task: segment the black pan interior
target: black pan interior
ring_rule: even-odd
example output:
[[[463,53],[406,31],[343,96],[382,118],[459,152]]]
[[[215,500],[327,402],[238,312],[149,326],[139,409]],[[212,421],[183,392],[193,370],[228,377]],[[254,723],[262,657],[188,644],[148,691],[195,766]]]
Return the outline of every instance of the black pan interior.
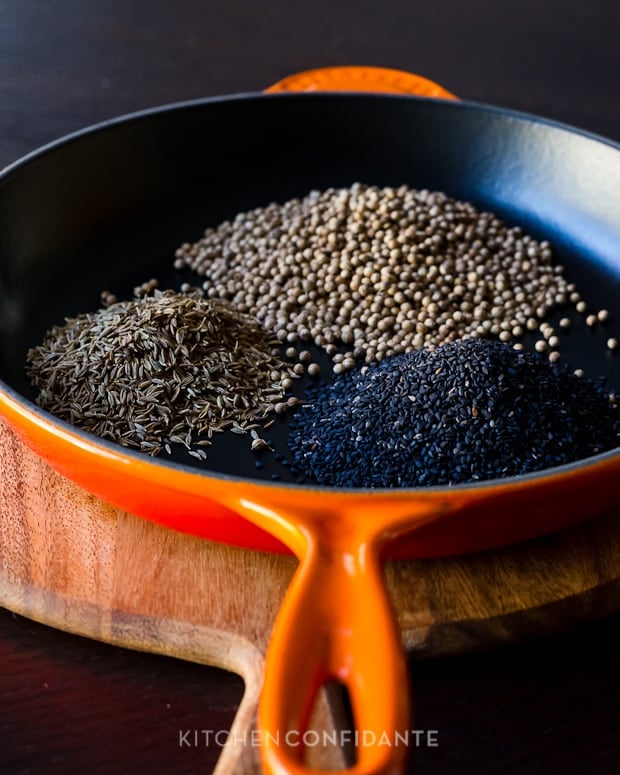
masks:
[[[163,288],[178,288],[183,281],[198,282],[197,277],[172,269],[175,249],[183,242],[199,239],[203,230],[243,210],[305,194],[312,188],[347,186],[356,181],[380,185],[406,185],[440,190],[486,209],[552,243],[556,255],[593,309],[608,308],[611,318],[606,328],[589,329],[581,319],[563,339],[562,354],[573,368],[582,367],[589,376],[605,376],[610,389],[620,389],[620,355],[606,350],[605,341],[610,336],[620,337],[620,324],[617,318],[620,277],[620,149],[610,143],[553,124],[484,107],[393,96],[316,94],[251,96],[204,101],[155,110],[85,132],[53,146],[8,170],[0,182],[0,378],[28,400],[34,399],[24,374],[25,354],[51,326],[69,316],[98,308],[102,288],[128,298],[134,286],[154,276]],[[180,452],[172,457],[185,465],[246,477],[298,479],[272,455],[263,456],[264,469],[257,471],[247,438],[225,433],[203,463]],[[279,419],[267,434],[277,453],[286,455],[287,422]]]

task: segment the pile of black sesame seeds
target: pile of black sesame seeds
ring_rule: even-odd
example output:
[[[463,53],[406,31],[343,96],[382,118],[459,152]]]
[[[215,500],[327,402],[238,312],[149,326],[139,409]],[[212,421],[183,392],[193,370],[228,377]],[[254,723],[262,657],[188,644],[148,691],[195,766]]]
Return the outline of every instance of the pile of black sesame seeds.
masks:
[[[305,475],[324,485],[346,487],[379,487],[449,485],[520,475],[576,461],[616,447],[620,442],[620,415],[614,395],[605,390],[602,384],[578,377],[559,363],[552,363],[537,353],[520,352],[501,342],[480,339],[459,341],[390,358],[380,363],[356,368],[310,391],[309,400],[294,416],[289,439],[293,465]]]
[[[40,345],[27,352],[27,371],[41,407],[84,430],[155,456],[164,449],[170,453],[172,444],[182,444],[195,458],[206,459],[213,433],[229,429],[238,433],[251,432],[255,449],[261,440],[253,429],[279,407],[290,407],[297,399],[284,397],[296,378],[292,368],[278,356],[273,337],[254,320],[224,302],[206,299],[200,288],[184,293],[157,290],[155,280],[137,288],[131,301],[118,301],[110,294],[102,294],[104,306],[94,312],[80,315],[49,331]]]
[[[254,316],[288,346],[287,356],[308,363],[306,343],[311,342],[331,356],[336,375],[363,360],[369,364],[389,356],[460,339],[490,336],[521,346],[519,340],[526,331],[541,331],[536,347],[553,361],[559,359],[560,333],[543,321],[549,311],[559,305],[573,304],[579,313],[588,314],[588,325],[604,322],[606,311],[593,314],[553,258],[549,242],[532,239],[518,227],[509,227],[491,213],[478,211],[471,203],[454,200],[443,193],[412,189],[406,186],[381,188],[357,183],[348,188],[311,191],[306,197],[251,210],[208,230],[195,244],[185,243],[176,252],[175,268],[189,268],[204,278],[203,287],[210,298],[228,298],[236,308]],[[561,327],[571,325],[566,316]],[[318,375],[316,363],[309,371]]]

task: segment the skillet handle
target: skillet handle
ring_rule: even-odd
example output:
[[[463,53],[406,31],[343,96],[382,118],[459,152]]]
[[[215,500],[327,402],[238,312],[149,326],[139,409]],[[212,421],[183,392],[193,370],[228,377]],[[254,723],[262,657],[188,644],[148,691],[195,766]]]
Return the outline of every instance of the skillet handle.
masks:
[[[325,682],[334,680],[346,687],[351,702],[356,734],[337,743],[357,742],[355,765],[346,772],[358,775],[400,772],[406,758],[410,713],[406,659],[384,582],[376,546],[368,541],[352,551],[312,541],[292,581],[276,621],[267,653],[264,684],[258,714],[263,764],[268,775],[306,775],[317,770],[308,770],[303,762],[304,750],[324,743],[307,725],[318,691]]]
[[[388,68],[365,66],[335,66],[304,71],[288,76],[264,90],[269,93],[274,92],[297,91],[307,92],[312,91],[353,91],[407,94],[433,98],[451,99],[456,100],[456,96],[435,82],[414,73]]]

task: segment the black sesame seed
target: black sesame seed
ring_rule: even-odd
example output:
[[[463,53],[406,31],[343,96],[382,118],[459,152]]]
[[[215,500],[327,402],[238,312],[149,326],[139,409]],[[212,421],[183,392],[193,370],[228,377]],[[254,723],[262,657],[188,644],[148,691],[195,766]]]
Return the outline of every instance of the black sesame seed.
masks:
[[[620,442],[620,415],[601,379],[594,381],[576,377],[565,365],[550,362],[543,355],[513,349],[510,345],[488,339],[468,339],[392,357],[361,369],[355,367],[313,390],[305,407],[292,418],[289,442],[294,467],[309,478],[326,485],[349,487],[379,487],[448,485],[524,474],[578,460],[615,448]]]

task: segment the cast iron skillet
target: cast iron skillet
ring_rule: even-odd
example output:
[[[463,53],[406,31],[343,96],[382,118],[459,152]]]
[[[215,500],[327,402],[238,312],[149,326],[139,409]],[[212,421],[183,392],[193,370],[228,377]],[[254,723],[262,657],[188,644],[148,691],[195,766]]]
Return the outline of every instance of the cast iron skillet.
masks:
[[[438,189],[481,206],[553,243],[556,254],[593,308],[607,307],[613,318],[603,334],[578,323],[564,339],[563,353],[573,366],[607,378],[610,389],[620,387],[620,359],[605,348],[605,338],[620,335],[616,317],[620,278],[620,146],[569,127],[491,107],[448,100],[351,92],[300,94],[254,94],[195,101],[149,110],[90,128],[44,148],[6,169],[0,178],[0,412],[17,434],[53,467],[99,497],[138,515],[195,535],[257,549],[294,552],[301,561],[272,634],[259,713],[264,767],[271,773],[304,773],[299,740],[318,689],[329,678],[342,682],[350,695],[356,726],[370,740],[396,740],[410,725],[404,658],[380,569],[383,557],[429,557],[494,548],[560,529],[620,503],[620,450],[536,474],[449,488],[385,490],[339,490],[286,480],[286,470],[273,459],[258,473],[245,438],[224,439],[204,464],[187,457],[153,459],[88,435],[36,408],[24,374],[25,352],[66,316],[97,308],[102,288],[125,296],[139,283],[155,275],[166,288],[193,278],[172,268],[174,250],[180,243],[197,239],[204,228],[250,208],[332,186],[347,186],[356,181]],[[360,745],[354,773],[394,772],[402,765],[405,745]],[[285,451],[286,422],[271,429],[275,450]],[[364,87],[383,89],[386,82],[365,81]]]

